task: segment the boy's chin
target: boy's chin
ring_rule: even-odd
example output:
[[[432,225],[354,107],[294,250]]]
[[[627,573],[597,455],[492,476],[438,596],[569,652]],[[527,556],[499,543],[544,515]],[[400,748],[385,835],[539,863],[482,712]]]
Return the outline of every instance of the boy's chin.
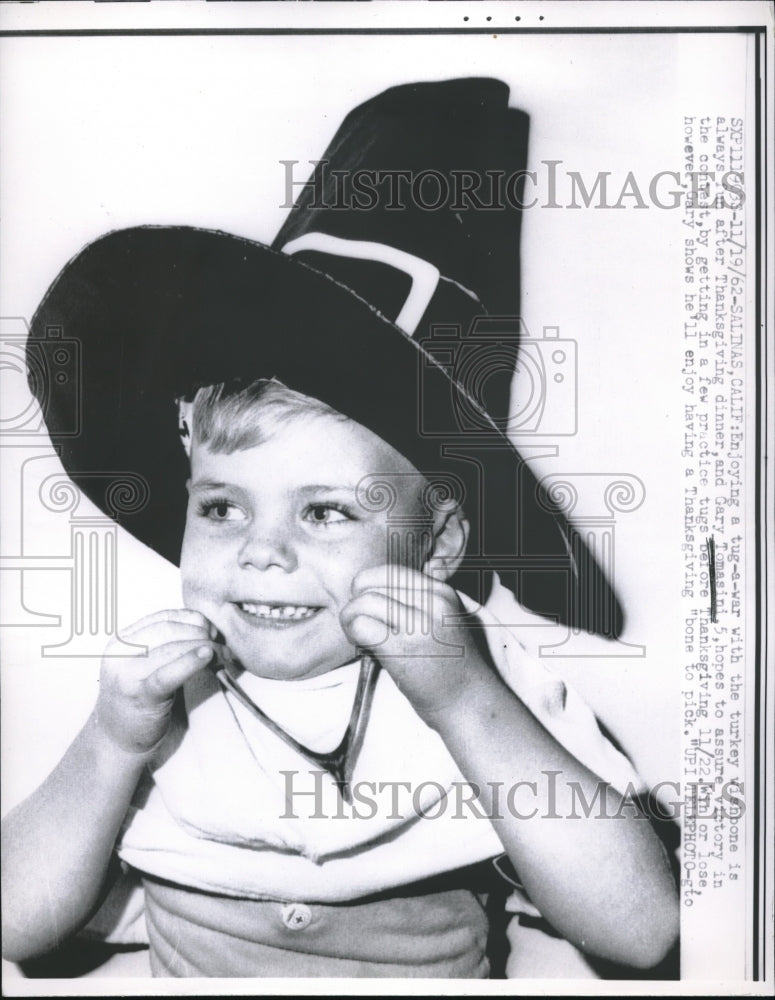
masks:
[[[234,663],[247,673],[268,680],[279,680],[296,681],[323,675],[351,662],[358,656],[354,650],[350,656],[325,662],[308,664],[257,661],[253,658],[240,659],[238,655],[234,657]]]
[[[269,680],[288,681],[298,681],[325,674],[337,668],[333,666],[313,668],[307,671],[301,670],[297,668],[293,670],[289,669],[256,667],[254,664],[250,666],[242,666],[245,672],[257,677]]]

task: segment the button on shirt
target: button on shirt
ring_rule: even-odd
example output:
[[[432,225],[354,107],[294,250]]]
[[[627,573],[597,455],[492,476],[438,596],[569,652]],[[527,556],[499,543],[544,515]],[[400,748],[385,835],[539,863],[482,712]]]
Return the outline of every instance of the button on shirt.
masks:
[[[312,919],[312,913],[310,909],[305,903],[293,902],[282,907],[281,912],[282,921],[289,930],[295,931],[302,930],[308,926]]]

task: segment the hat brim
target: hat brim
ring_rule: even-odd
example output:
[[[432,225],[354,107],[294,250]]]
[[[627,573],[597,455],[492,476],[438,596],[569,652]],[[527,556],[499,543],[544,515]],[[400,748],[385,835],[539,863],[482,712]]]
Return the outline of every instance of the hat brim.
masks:
[[[601,571],[560,512],[552,509],[520,455],[494,425],[476,435],[462,433],[459,415],[462,402],[470,411],[471,401],[461,386],[415,342],[350,290],[307,265],[263,245],[229,234],[186,227],[140,227],[111,233],[86,247],[67,264],[46,295],[32,322],[28,351],[38,355],[30,371],[54,371],[53,354],[69,340],[80,359],[80,370],[63,385],[55,379],[32,379],[49,431],[69,475],[89,498],[141,541],[175,564],[179,562],[187,499],[188,462],[178,436],[175,400],[206,384],[272,378],[321,401],[373,431],[425,473],[452,472],[465,486],[465,507],[475,529],[461,576],[475,599],[483,569],[495,569],[528,609],[612,637],[621,629],[621,611]],[[116,505],[114,485],[123,477],[141,484],[142,503]],[[577,600],[579,586],[596,596],[594,602]]]

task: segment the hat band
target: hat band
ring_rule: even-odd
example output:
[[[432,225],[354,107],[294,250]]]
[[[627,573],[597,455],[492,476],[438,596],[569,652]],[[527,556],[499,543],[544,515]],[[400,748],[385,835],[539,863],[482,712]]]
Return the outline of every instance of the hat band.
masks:
[[[436,292],[440,277],[440,270],[425,260],[391,246],[375,242],[344,239],[320,232],[309,232],[285,244],[281,251],[289,256],[304,251],[313,251],[337,256],[383,263],[407,274],[411,279],[410,291],[398,315],[392,322],[409,336],[413,336],[422,317]]]

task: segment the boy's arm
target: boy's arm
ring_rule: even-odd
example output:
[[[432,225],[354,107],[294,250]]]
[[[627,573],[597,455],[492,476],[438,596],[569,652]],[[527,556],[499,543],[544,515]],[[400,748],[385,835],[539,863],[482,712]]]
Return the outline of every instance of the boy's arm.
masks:
[[[619,963],[648,968],[660,962],[674,942],[678,932],[678,907],[674,882],[667,856],[648,819],[639,814],[633,804],[622,805],[622,796],[567,752],[492,671],[468,684],[466,697],[426,716],[425,721],[438,731],[464,776],[478,789],[478,796],[530,898],[544,916],[561,934],[582,950]],[[519,781],[527,781],[506,804],[505,793]],[[594,808],[579,809],[582,798]]]
[[[406,569],[404,588],[385,589],[385,568],[380,567],[361,573],[354,583],[355,598],[343,613],[343,623],[355,641],[374,652],[423,720],[439,733],[464,776],[478,791],[480,800],[531,899],[545,917],[564,937],[585,951],[619,963],[648,968],[662,959],[676,939],[678,927],[678,898],[667,857],[648,820],[618,794],[563,747],[506,685],[475,642],[473,630],[441,624],[446,616],[459,616],[461,609],[455,592],[447,585]],[[433,634],[464,649],[464,655],[444,656]],[[581,796],[595,808],[579,811]]]
[[[95,711],[54,770],[35,793],[9,813],[2,825],[3,955],[14,962],[42,954],[59,945],[87,921],[100,902],[104,882],[116,838],[147,759],[144,755],[128,752],[112,742],[101,729]]]
[[[209,622],[196,612],[184,610],[159,613],[148,617],[122,635],[148,650],[147,655],[130,658],[106,655],[102,667],[99,698],[92,715],[51,774],[33,794],[8,814],[2,825],[3,954],[8,960],[19,961],[48,952],[85,924],[99,904],[114,845],[144,767],[165,735],[176,690],[211,661],[214,647]]]

